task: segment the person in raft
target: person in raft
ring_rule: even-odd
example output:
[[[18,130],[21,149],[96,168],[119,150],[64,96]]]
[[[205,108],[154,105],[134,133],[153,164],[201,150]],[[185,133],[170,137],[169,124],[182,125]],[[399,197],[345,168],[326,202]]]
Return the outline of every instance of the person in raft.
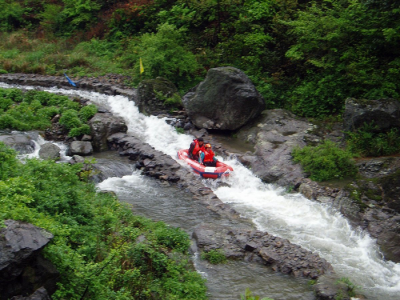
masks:
[[[204,150],[204,142],[203,138],[199,137],[201,138],[194,139],[192,143],[191,143],[188,151],[188,155],[190,159],[195,160],[197,161],[199,158],[199,151]]]
[[[216,164],[218,160],[215,157],[214,153],[211,148],[211,144],[205,144],[204,149],[204,151],[200,151],[199,156],[199,163],[203,164],[205,166],[216,167]]]

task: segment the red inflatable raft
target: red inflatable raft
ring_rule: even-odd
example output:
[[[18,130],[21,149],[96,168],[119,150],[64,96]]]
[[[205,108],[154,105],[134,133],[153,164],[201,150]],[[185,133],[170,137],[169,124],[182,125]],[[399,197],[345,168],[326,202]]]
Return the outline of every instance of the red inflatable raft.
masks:
[[[191,166],[195,173],[199,174],[201,177],[206,178],[219,178],[222,176],[229,176],[230,172],[232,172],[233,168],[228,165],[218,161],[216,165],[216,167],[207,167],[194,160],[190,159],[188,156],[188,151],[187,149],[183,149],[178,151],[178,158],[185,161]]]

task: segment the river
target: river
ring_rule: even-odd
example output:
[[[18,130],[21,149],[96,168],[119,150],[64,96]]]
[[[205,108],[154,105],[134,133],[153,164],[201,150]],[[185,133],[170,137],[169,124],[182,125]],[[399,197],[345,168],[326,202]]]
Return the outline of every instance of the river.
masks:
[[[233,166],[234,172],[230,177],[225,179],[229,185],[216,185],[214,181],[204,180],[205,184],[213,189],[215,193],[223,202],[228,203],[244,216],[252,219],[259,229],[287,239],[307,249],[317,253],[331,263],[336,272],[340,276],[349,278],[369,299],[378,300],[382,299],[393,300],[399,299],[400,287],[400,264],[384,260],[374,240],[366,232],[352,228],[344,217],[339,213],[326,205],[310,201],[299,194],[287,194],[282,188],[264,183],[236,160],[232,159],[225,162]],[[177,150],[187,148],[193,137],[188,135],[178,133],[162,119],[153,116],[147,117],[139,113],[133,102],[122,96],[110,96],[102,94],[77,90],[68,90],[52,88],[45,91],[77,95],[89,99],[94,103],[107,108],[115,114],[124,118],[128,126],[128,130],[157,149],[175,158]],[[99,185],[100,188],[113,189],[123,201],[135,201],[135,194],[131,193],[130,200],[123,196],[123,192],[119,192],[121,186],[131,186],[129,180],[145,180],[135,172],[131,178],[109,179]],[[267,293],[262,289],[263,296],[275,297],[275,299],[290,299],[285,296]],[[217,277],[224,273],[218,269],[223,267],[218,266],[213,268]],[[265,277],[274,276],[263,268],[258,277],[265,273]],[[165,219],[167,223],[181,227],[185,226]],[[259,271],[243,272],[242,278]],[[149,213],[149,217],[164,220],[164,218],[153,216]],[[213,281],[212,272],[206,273],[210,276],[209,281]],[[303,291],[303,296],[308,297],[309,291]],[[150,184],[137,184],[140,188]],[[235,272],[235,266],[227,272]],[[190,206],[186,211],[187,216],[191,210]],[[167,193],[172,193],[168,188],[164,188]],[[151,195],[150,191],[146,189],[145,194]],[[1,83],[0,87],[11,87]],[[189,222],[189,216],[186,222],[184,216],[183,223]],[[107,183],[112,186],[104,187]],[[294,299],[303,299],[301,296]],[[168,202],[162,205],[168,206]],[[199,265],[199,271],[203,271]],[[227,290],[222,289],[221,293]],[[172,207],[177,207],[175,203]]]

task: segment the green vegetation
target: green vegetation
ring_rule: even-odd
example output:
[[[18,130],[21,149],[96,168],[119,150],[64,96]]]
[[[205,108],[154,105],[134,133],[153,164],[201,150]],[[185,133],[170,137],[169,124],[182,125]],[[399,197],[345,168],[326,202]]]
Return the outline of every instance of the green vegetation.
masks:
[[[0,142],[0,224],[6,219],[26,221],[45,229],[53,234],[54,238],[44,250],[45,256],[53,262],[60,273],[58,288],[52,299],[206,299],[204,281],[189,263],[187,254],[190,241],[187,234],[178,228],[173,228],[161,222],[153,222],[142,217],[134,216],[130,208],[120,202],[109,193],[96,192],[94,185],[83,180],[86,176],[81,173],[82,165],[57,164],[52,161],[27,160],[23,165],[16,158],[16,153]]]
[[[327,140],[317,146],[307,146],[301,149],[299,148],[295,148],[292,153],[293,159],[296,162],[300,162],[305,172],[309,173],[312,180],[319,181],[324,181],[332,179],[341,179],[352,176],[357,175],[357,169],[352,158],[352,154],[346,150],[340,149],[334,142]]]
[[[260,298],[260,296],[253,296],[251,291],[249,290],[251,289],[246,288],[245,294],[243,295],[241,295],[241,300],[273,300],[273,299],[265,297],[264,298]]]
[[[201,258],[205,260],[206,260],[212,264],[217,264],[226,263],[227,259],[225,255],[221,250],[217,249],[218,250],[211,250],[207,252],[205,252],[205,251],[201,253]]]
[[[143,79],[161,76],[171,80],[183,92],[200,81],[209,68],[230,65],[243,70],[253,81],[264,97],[268,108],[286,108],[301,116],[312,117],[321,117],[341,114],[346,97],[374,99],[399,97],[400,65],[400,50],[397,46],[400,40],[400,4],[393,0],[330,0],[312,1],[274,0],[256,1],[252,0],[184,1],[147,0],[118,2],[86,0],[78,1],[65,0],[45,1],[12,1],[0,0],[0,34],[2,41],[0,48],[0,73],[15,72],[61,75],[67,69],[71,76],[94,76],[114,73],[132,76],[130,84],[136,84]],[[139,61],[142,57],[144,72],[140,74]]]
[[[359,288],[346,277],[343,277],[336,281],[336,284],[344,284],[346,287],[346,292],[349,297],[355,297],[356,295],[356,289]],[[340,300],[345,298],[342,291],[340,291],[335,298],[335,300]]]
[[[80,104],[71,100],[67,97],[40,91],[29,91],[25,93],[18,89],[0,89],[0,129],[10,128],[23,131],[37,129],[43,130],[52,127],[51,119],[56,115],[60,113],[61,117],[59,123],[65,126],[69,131],[68,135],[72,137],[84,134],[90,134],[90,127],[85,123],[98,112],[96,105],[91,105],[80,107]]]
[[[168,24],[160,24],[157,29],[157,33],[146,33],[141,36],[138,43],[135,39],[129,43],[126,54],[122,56],[122,60],[126,63],[128,67],[132,67],[139,72],[139,61],[141,56],[144,65],[146,66],[143,77],[148,79],[160,76],[177,83],[182,88],[190,88],[195,84],[196,80],[201,80],[202,78],[194,76],[199,70],[200,67],[197,62],[194,54],[184,48],[185,41],[183,29],[177,29],[176,26]]]
[[[163,101],[165,105],[175,108],[178,107],[182,107],[182,104],[181,97],[178,93],[174,93],[173,95],[169,97],[164,95],[163,92],[159,92],[154,89],[155,90],[153,90],[156,96],[159,100]]]
[[[317,282],[317,280],[312,280],[314,279],[308,281],[308,283],[307,281],[308,285],[312,286],[316,284]]]
[[[348,149],[356,155],[361,156],[379,156],[395,154],[400,152],[400,136],[397,129],[393,128],[384,133],[380,132],[377,132],[377,127],[373,124],[366,124],[355,132],[347,132],[346,134],[348,135],[347,140]]]
[[[185,133],[184,129],[181,127],[175,127],[175,129],[177,133],[181,134]]]

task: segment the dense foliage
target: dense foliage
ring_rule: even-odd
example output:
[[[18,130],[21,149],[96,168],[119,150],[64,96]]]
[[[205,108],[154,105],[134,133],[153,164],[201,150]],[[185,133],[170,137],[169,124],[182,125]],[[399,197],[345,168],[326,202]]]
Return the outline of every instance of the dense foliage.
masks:
[[[54,234],[54,238],[45,249],[45,256],[53,262],[60,273],[58,288],[52,299],[206,299],[204,281],[188,262],[187,253],[190,241],[187,234],[178,228],[172,228],[161,222],[153,222],[147,219],[133,215],[130,208],[120,203],[112,194],[97,192],[93,184],[87,183],[79,177],[82,165],[57,164],[52,161],[27,160],[24,164],[18,161],[13,151],[0,142],[0,223],[6,219],[26,221],[43,228]]]
[[[202,259],[206,260],[212,264],[217,264],[226,263],[227,259],[225,255],[222,251],[223,250],[216,249],[218,250],[211,250],[207,252],[206,251],[202,252],[201,257]]]
[[[132,76],[132,83],[137,84],[141,79],[163,76],[171,80],[182,90],[186,90],[204,78],[205,71],[213,67],[229,65],[242,69],[254,82],[270,108],[287,108],[301,116],[318,117],[341,113],[346,97],[373,99],[399,96],[400,66],[400,2],[392,0],[324,0],[305,1],[289,0],[201,0],[172,0],[125,0],[116,2],[100,0],[65,0],[45,1],[41,0],[17,1],[0,0],[0,32],[3,41],[0,47],[0,72],[19,72],[61,75],[66,68],[71,75],[96,75],[108,73],[118,73]],[[144,73],[140,74],[139,61],[142,57]]]
[[[356,175],[357,173],[357,168],[352,158],[352,154],[348,151],[340,149],[336,144],[331,141],[327,140],[317,146],[307,146],[301,149],[299,148],[295,148],[292,153],[293,159],[296,162],[300,162],[305,172],[309,173],[312,180],[323,181],[333,179],[341,179]]]
[[[265,297],[261,298],[260,296],[254,295],[252,294],[251,290],[247,288],[244,295],[241,295],[241,300],[273,300],[273,299]]]
[[[354,132],[347,132],[347,142],[348,150],[352,152],[358,156],[379,156],[395,154],[400,152],[400,136],[397,128],[393,128],[385,132],[378,132],[378,127],[373,124],[366,124]]]
[[[14,129],[22,131],[28,130],[39,129],[44,130],[52,126],[51,120],[55,115],[60,114],[61,116],[59,123],[65,126],[69,133],[68,135],[72,137],[84,134],[90,134],[90,127],[85,123],[97,113],[97,107],[93,104],[81,107],[80,103],[70,100],[67,96],[63,96],[41,91],[36,91],[32,90],[25,93],[18,89],[0,89],[0,129]]]

